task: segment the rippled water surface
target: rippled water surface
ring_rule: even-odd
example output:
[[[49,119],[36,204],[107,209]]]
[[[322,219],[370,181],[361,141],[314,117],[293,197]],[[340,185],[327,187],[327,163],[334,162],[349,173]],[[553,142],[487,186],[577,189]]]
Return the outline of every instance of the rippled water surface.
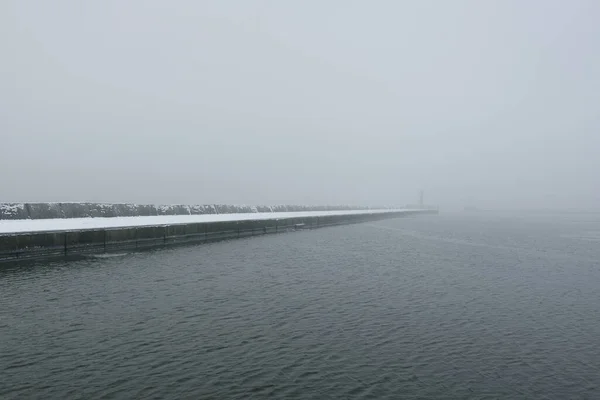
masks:
[[[0,267],[0,399],[38,399],[263,398],[317,399],[338,398],[502,398],[599,399],[600,391],[600,217],[592,215],[448,215],[408,218],[164,250],[74,261]]]

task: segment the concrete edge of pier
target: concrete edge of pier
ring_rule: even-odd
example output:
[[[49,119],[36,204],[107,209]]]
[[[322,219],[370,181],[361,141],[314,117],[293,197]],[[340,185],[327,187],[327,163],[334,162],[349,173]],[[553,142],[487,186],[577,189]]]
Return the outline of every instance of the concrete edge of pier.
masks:
[[[294,231],[304,229],[312,229],[365,222],[423,214],[438,214],[437,210],[402,210],[400,211],[385,211],[377,213],[359,213],[349,214],[256,219],[233,221],[223,221],[109,228],[101,228],[55,231],[7,233],[0,234],[0,263],[8,263],[17,261],[63,257],[78,255],[123,252],[140,250],[172,245],[193,244]]]

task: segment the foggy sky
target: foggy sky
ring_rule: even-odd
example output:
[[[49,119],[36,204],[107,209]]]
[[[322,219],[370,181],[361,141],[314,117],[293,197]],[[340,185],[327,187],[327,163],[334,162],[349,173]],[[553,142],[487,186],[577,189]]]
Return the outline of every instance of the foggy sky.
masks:
[[[600,208],[600,2],[595,0],[433,1],[216,1],[116,0],[90,1],[2,0],[0,8],[0,201],[87,201],[157,203],[199,203],[402,204],[416,201],[419,189],[424,189],[428,201],[444,207],[461,207],[468,204],[497,208]]]

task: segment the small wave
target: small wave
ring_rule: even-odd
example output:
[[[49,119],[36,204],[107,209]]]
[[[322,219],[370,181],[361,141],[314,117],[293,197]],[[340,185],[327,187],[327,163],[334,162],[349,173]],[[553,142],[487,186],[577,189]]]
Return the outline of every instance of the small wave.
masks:
[[[89,257],[94,258],[99,258],[101,259],[108,258],[123,257],[129,254],[130,253],[106,253],[104,254],[95,254],[89,255]]]
[[[600,232],[596,231],[592,231],[588,232],[585,232],[581,234],[565,234],[561,235],[562,238],[575,239],[573,240],[595,241],[600,241]]]
[[[364,225],[373,228],[399,232],[401,235],[413,237],[417,239],[442,242],[450,243],[455,245],[495,249],[502,250],[533,254],[539,257],[555,259],[574,260],[596,263],[598,259],[583,257],[572,254],[566,254],[563,252],[551,250],[538,250],[525,247],[511,246],[498,244],[475,242],[462,239],[445,238],[440,236],[423,234],[418,232],[408,230],[401,228],[396,228],[383,225],[369,224]],[[600,236],[578,236],[568,236],[574,239],[592,241],[600,241]],[[566,238],[566,235],[561,235],[561,237]]]

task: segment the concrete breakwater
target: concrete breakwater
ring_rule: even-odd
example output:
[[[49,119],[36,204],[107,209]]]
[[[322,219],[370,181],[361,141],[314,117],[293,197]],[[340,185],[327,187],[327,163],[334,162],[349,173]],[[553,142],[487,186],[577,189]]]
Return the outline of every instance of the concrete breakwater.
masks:
[[[52,203],[43,202],[41,203],[0,203],[0,220],[46,219],[67,218],[99,218],[180,215],[228,214],[237,213],[299,212],[383,209],[387,207],[376,207],[332,206],[273,205],[254,206],[214,204],[206,205],[156,205],[123,203],[113,204],[82,202]]]
[[[0,262],[8,262],[20,260],[70,256],[75,255],[138,250],[155,247],[191,243],[199,243],[292,231],[303,229],[310,229],[402,217],[418,214],[438,213],[430,210],[381,210],[377,212],[366,212],[330,215],[323,213],[319,215],[295,217],[289,213],[278,219],[275,213],[273,218],[252,219],[233,221],[219,221],[147,226],[140,226],[53,231],[38,231],[0,234]]]

